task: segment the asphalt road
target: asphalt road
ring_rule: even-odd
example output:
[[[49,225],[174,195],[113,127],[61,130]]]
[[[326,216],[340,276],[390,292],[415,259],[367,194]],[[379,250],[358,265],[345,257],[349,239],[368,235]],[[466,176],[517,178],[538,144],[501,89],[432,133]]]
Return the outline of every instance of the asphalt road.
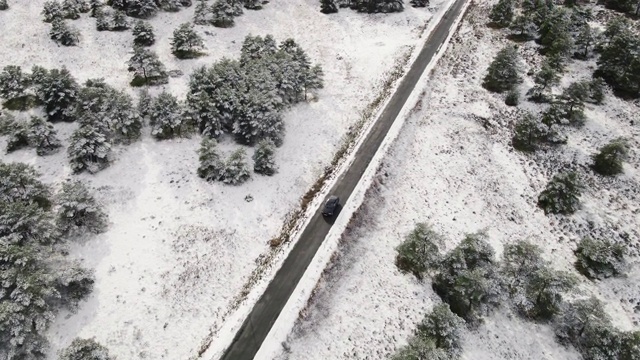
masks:
[[[318,209],[272,281],[254,307],[235,336],[232,343],[222,356],[221,360],[252,360],[310,263],[331,227],[333,221],[324,219],[319,208]],[[403,79],[371,131],[356,153],[354,162],[337,181],[329,193],[338,195],[343,203],[349,198],[381,144],[383,140],[425,69],[441,45],[446,39],[454,21],[467,0],[457,0],[434,29],[413,65]]]

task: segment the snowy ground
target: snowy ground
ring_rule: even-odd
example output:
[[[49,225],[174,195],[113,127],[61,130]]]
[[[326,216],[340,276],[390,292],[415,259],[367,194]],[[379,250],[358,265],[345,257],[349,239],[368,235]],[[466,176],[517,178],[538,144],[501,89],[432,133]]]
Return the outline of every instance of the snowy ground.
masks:
[[[542,247],[555,268],[573,271],[575,242],[587,234],[607,236],[627,243],[632,254],[632,264],[627,277],[594,283],[582,278],[577,296],[595,295],[605,302],[616,326],[624,330],[637,329],[640,318],[640,267],[637,263],[639,245],[640,203],[638,136],[639,104],[627,103],[611,96],[600,106],[587,105],[587,124],[581,129],[569,129],[569,144],[558,149],[529,156],[513,151],[509,143],[516,110],[506,106],[501,96],[488,93],[480,85],[489,62],[507,41],[502,33],[486,28],[488,4],[482,3],[472,8],[424,90],[424,95],[407,121],[378,174],[376,184],[347,232],[331,266],[327,269],[312,299],[284,345],[279,359],[383,359],[404,344],[426,312],[439,300],[428,282],[422,283],[410,276],[399,273],[394,265],[395,248],[417,222],[428,222],[448,239],[447,250],[453,248],[466,233],[486,229],[499,256],[505,243],[518,239],[529,239]],[[550,327],[523,321],[502,309],[486,319],[485,325],[464,335],[463,358],[469,360],[580,359],[578,353],[556,344]],[[546,216],[535,205],[535,199],[558,168],[570,162],[578,168],[588,186],[582,197],[583,209],[569,217]],[[632,152],[623,175],[612,180],[596,176],[588,169],[589,155],[606,142],[622,134],[631,140]],[[594,63],[574,63],[563,82],[565,86],[572,79],[589,76],[584,69]],[[523,58],[537,65],[541,58],[529,43],[519,49]],[[523,93],[531,86],[531,79],[522,86]],[[535,109],[534,104],[520,106]]]
[[[180,69],[186,74],[180,78],[172,78],[166,89],[180,98],[184,97],[189,74],[195,67],[211,63],[223,57],[238,57],[242,41],[247,34],[260,35],[273,34],[278,41],[292,36],[306,50],[313,62],[323,64],[326,84],[316,101],[298,105],[284,115],[288,135],[275,157],[281,171],[273,177],[257,177],[243,186],[232,187],[206,183],[196,177],[198,138],[158,142],[145,135],[142,140],[127,147],[116,147],[111,167],[95,175],[71,175],[64,150],[50,157],[36,157],[33,149],[0,155],[2,161],[19,161],[34,165],[43,175],[45,181],[54,184],[72,176],[82,179],[96,189],[97,197],[105,204],[111,223],[107,232],[74,248],[71,255],[84,259],[87,267],[95,269],[96,281],[94,292],[75,314],[62,314],[50,329],[52,352],[69,344],[74,337],[94,337],[109,348],[112,354],[123,359],[184,359],[194,356],[211,327],[221,327],[222,314],[242,287],[255,265],[255,259],[267,249],[269,239],[277,234],[285,214],[297,206],[300,197],[323,171],[348,129],[359,117],[359,112],[375,97],[377,87],[398,58],[418,42],[420,34],[431,14],[429,10],[408,8],[401,14],[365,15],[348,10],[329,16],[319,13],[318,0],[273,1],[260,11],[248,11],[237,19],[235,28],[196,27],[205,39],[208,55],[199,59],[179,61],[170,54],[169,41],[173,29],[192,18],[193,7],[178,13],[161,13],[151,21],[156,31],[157,43],[153,47],[169,70]],[[114,87],[131,89],[125,63],[131,55],[131,32],[96,32],[94,20],[85,16],[69,23],[81,30],[82,37],[79,47],[60,48],[48,38],[49,26],[40,20],[43,0],[9,1],[9,11],[0,11],[0,28],[5,35],[0,53],[0,67],[11,64],[19,65],[28,71],[34,64],[49,68],[66,66],[79,81],[101,77]],[[56,124],[60,137],[66,140],[75,128],[75,124]],[[237,146],[229,141],[222,143],[223,150],[230,151]],[[6,138],[1,138],[0,149],[5,147]],[[253,202],[244,201],[251,194]]]

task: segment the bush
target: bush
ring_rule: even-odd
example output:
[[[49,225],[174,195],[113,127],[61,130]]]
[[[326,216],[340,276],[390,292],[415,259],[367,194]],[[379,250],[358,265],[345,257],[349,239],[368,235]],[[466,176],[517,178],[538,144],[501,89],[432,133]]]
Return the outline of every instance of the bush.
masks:
[[[107,227],[107,215],[103,212],[102,208],[84,185],[78,181],[70,181],[63,183],[61,192],[57,197],[58,210],[57,213],[57,224],[60,230],[65,234],[82,232],[87,231],[98,234],[105,231]]]
[[[321,5],[321,9],[320,11],[325,14],[337,13],[338,12],[338,8],[335,2],[335,0],[322,0],[320,1]]]
[[[421,279],[425,273],[436,268],[440,260],[439,248],[443,245],[443,240],[442,236],[434,231],[428,224],[418,222],[412,232],[408,234],[402,244],[396,248],[396,253],[395,263],[399,270],[404,273],[411,273],[419,279]]]
[[[514,46],[507,46],[498,52],[495,58],[488,68],[488,72],[483,81],[483,87],[492,92],[502,92],[511,90],[519,83],[523,81],[519,74],[520,71],[517,51]]]
[[[100,344],[94,339],[86,339],[76,338],[70,345],[59,353],[59,360],[113,360],[114,358],[110,357],[107,348]]]
[[[493,248],[488,244],[486,235],[480,233],[469,235],[453,250],[447,255],[439,267],[440,271],[434,278],[433,287],[437,294],[449,305],[454,313],[471,323],[478,323],[484,314],[499,304],[500,288],[496,272],[496,267]]]
[[[622,162],[628,157],[628,145],[625,139],[620,138],[612,141],[606,145],[600,148],[599,152],[592,156],[593,162],[592,169],[598,173],[605,176],[613,176],[623,172],[623,166]]]
[[[545,214],[572,214],[579,208],[579,197],[581,193],[582,186],[578,180],[576,172],[563,172],[555,175],[547,185],[545,190],[538,196],[538,206],[544,210]]]
[[[224,169],[222,174],[221,179],[225,184],[238,185],[243,183],[250,178],[250,173],[246,159],[246,154],[245,150],[241,148],[232,153],[225,163]]]
[[[207,181],[216,181],[221,180],[224,172],[225,164],[221,159],[216,148],[216,141],[205,137],[201,142],[201,146],[198,152],[200,165],[197,171],[198,176]]]
[[[575,264],[577,270],[582,274],[591,279],[601,279],[622,274],[625,264],[624,257],[626,253],[626,248],[621,244],[614,243],[609,240],[602,239],[598,240],[586,237],[581,240],[576,250],[577,260]]]

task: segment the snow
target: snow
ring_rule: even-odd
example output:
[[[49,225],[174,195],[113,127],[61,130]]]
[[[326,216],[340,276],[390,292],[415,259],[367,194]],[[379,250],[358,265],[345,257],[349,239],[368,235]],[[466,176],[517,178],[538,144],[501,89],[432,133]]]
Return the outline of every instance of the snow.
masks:
[[[573,272],[574,250],[578,240],[585,235],[604,236],[627,243],[633,256],[627,277],[594,282],[580,278],[579,291],[569,297],[585,297],[593,294],[603,301],[616,326],[623,330],[638,329],[638,275],[637,252],[640,245],[638,207],[638,103],[625,102],[609,95],[603,106],[586,105],[587,124],[581,129],[568,128],[569,145],[530,156],[513,151],[509,143],[516,114],[499,95],[490,94],[481,87],[482,78],[490,61],[507,41],[501,33],[486,27],[489,3],[473,6],[427,85],[423,84],[422,97],[407,118],[398,138],[385,158],[364,203],[340,240],[339,248],[314,290],[312,297],[283,346],[278,359],[379,359],[387,357],[406,342],[420,320],[439,300],[428,281],[422,282],[399,272],[394,266],[395,248],[417,222],[428,222],[447,239],[446,250],[450,250],[468,233],[485,229],[499,257],[505,243],[519,239],[528,239],[541,246],[553,267]],[[523,321],[503,307],[486,318],[485,324],[464,334],[463,359],[580,359],[575,350],[557,345],[550,326]],[[535,206],[537,196],[557,170],[574,161],[587,187],[582,197],[582,209],[570,217],[546,216]],[[632,153],[625,167],[625,174],[615,179],[605,179],[593,174],[588,167],[590,154],[607,141],[623,134],[632,142]],[[585,68],[595,63],[574,63],[562,83],[584,76]],[[518,49],[524,60],[538,65],[540,58],[529,43]],[[533,110],[540,111],[539,105],[523,104]],[[522,90],[532,85],[527,80]]]
[[[170,79],[168,86],[153,88],[155,94],[165,89],[183,100],[189,73],[196,67],[210,64],[223,57],[238,57],[243,38],[248,34],[261,35],[272,34],[279,42],[291,36],[306,50],[313,62],[324,66],[325,87],[313,101],[297,105],[284,114],[287,131],[283,146],[275,151],[279,172],[272,177],[253,175],[253,180],[239,187],[205,183],[195,175],[200,137],[157,142],[149,137],[149,128],[143,129],[143,139],[130,146],[115,146],[112,166],[95,175],[71,175],[65,151],[46,157],[36,157],[33,148],[1,155],[2,161],[19,161],[34,165],[43,175],[43,179],[56,187],[64,179],[72,177],[86,181],[109,215],[110,225],[106,233],[76,244],[70,253],[96,272],[95,290],[75,313],[61,313],[50,330],[51,354],[70,343],[74,337],[94,337],[109,348],[111,354],[124,359],[183,359],[194,357],[208,334],[222,328],[226,320],[223,316],[256,265],[256,259],[268,250],[268,240],[276,235],[286,214],[297,207],[301,196],[325,169],[349,128],[360,116],[360,111],[375,97],[379,85],[398,58],[420,41],[424,24],[431,15],[430,10],[407,7],[403,13],[368,15],[345,10],[329,16],[320,14],[317,0],[295,0],[284,2],[272,2],[259,11],[245,11],[231,30],[196,25],[195,30],[204,37],[207,55],[194,60],[178,60],[171,54],[170,39],[175,28],[192,18],[194,7],[175,13],[160,13],[151,21],[156,33],[156,43],[152,48],[169,70],[181,70],[185,76]],[[128,84],[132,77],[125,65],[132,53],[132,32],[95,32],[95,19],[85,16],[69,23],[80,30],[82,36],[78,47],[58,47],[48,36],[50,25],[41,21],[42,0],[10,2],[10,10],[0,12],[0,27],[5,35],[0,54],[0,66],[17,64],[27,71],[35,64],[49,68],[66,66],[81,83],[90,78],[103,77],[109,85],[135,93]],[[77,124],[55,124],[64,145]],[[227,138],[219,145],[225,157],[239,147]],[[7,143],[4,136],[0,141],[0,149]],[[254,198],[251,202],[244,201],[247,194]]]

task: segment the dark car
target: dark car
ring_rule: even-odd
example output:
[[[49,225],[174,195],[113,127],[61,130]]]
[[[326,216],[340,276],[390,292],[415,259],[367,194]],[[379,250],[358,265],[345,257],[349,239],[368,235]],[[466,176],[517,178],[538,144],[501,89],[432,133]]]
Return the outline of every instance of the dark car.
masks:
[[[324,206],[322,213],[323,216],[328,217],[333,216],[339,205],[339,197],[333,195],[329,197]]]

